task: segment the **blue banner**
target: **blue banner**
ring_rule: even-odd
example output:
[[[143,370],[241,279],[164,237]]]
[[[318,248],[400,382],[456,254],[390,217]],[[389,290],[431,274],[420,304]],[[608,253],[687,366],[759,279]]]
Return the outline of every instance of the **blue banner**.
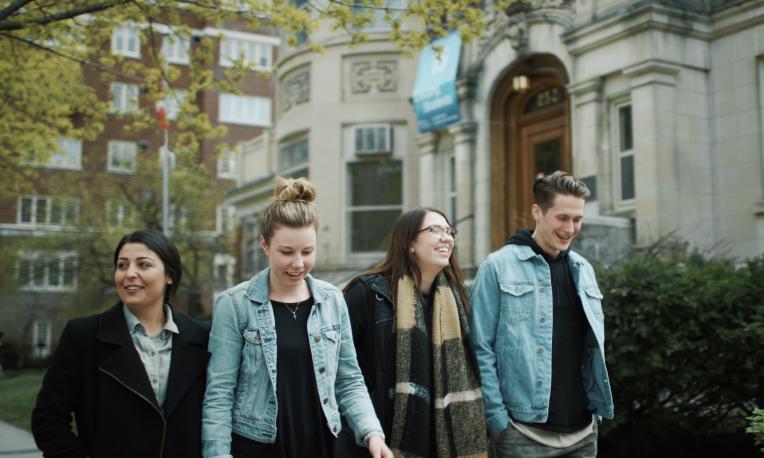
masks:
[[[461,39],[457,31],[453,31],[447,36],[436,40],[421,51],[419,58],[419,65],[412,97],[418,125],[419,131],[423,133],[444,128],[459,121],[460,116],[456,85],[456,80],[461,50]],[[443,47],[439,57],[433,49],[433,45]]]

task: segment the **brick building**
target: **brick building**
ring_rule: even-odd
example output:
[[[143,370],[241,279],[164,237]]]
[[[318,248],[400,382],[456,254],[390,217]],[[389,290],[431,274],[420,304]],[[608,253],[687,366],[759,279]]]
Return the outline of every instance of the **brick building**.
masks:
[[[82,65],[84,80],[110,108],[101,134],[92,141],[64,138],[58,140],[60,148],[43,164],[29,165],[37,171],[31,192],[9,198],[0,205],[0,278],[0,331],[6,350],[15,346],[22,358],[47,358],[65,322],[72,317],[98,312],[115,302],[110,256],[115,242],[129,230],[147,226],[161,227],[161,199],[159,150],[165,139],[158,127],[134,131],[128,129],[130,111],[154,106],[143,87],[144,80],[124,74],[106,82],[97,68]],[[149,60],[156,46],[167,64],[181,72],[163,104],[171,121],[169,133],[171,151],[178,129],[173,121],[184,98],[193,97],[192,103],[215,124],[227,127],[225,136],[201,142],[196,160],[208,170],[216,188],[226,189],[231,186],[235,165],[232,154],[219,154],[218,144],[233,145],[242,140],[252,138],[272,125],[273,83],[268,73],[273,65],[279,40],[265,29],[253,32],[232,23],[221,29],[191,16],[182,21],[192,32],[184,37],[166,25],[126,24],[113,30],[109,47],[113,56],[121,56],[116,67]],[[186,224],[190,235],[205,249],[192,253],[181,252],[185,265],[209,281],[187,284],[188,272],[184,272],[184,285],[177,306],[199,315],[208,312],[216,284],[228,284],[233,272],[233,262],[221,241],[228,230],[228,214],[219,207],[188,202],[172,206],[170,229]],[[257,69],[247,72],[238,86],[239,94],[215,90],[189,91],[192,51],[203,42],[212,43],[214,58],[206,67],[217,81],[237,60]]]

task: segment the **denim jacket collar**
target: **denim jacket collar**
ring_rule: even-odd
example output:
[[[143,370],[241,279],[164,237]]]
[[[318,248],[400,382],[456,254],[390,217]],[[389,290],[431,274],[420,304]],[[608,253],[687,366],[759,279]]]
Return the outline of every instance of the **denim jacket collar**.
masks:
[[[246,293],[247,298],[259,305],[264,304],[268,302],[269,287],[268,283],[270,268],[269,266],[252,278]],[[328,296],[325,291],[318,287],[313,277],[309,273],[305,278],[314,301],[314,305],[317,306],[326,301]]]

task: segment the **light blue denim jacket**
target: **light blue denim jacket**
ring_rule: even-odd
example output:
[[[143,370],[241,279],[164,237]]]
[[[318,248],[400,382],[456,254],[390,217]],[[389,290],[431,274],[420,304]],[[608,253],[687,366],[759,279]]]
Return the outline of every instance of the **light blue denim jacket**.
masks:
[[[277,396],[277,339],[272,305],[268,299],[268,278],[270,269],[265,269],[250,280],[225,291],[216,301],[209,343],[211,357],[208,367],[207,385],[203,407],[203,456],[208,457],[230,457],[231,432],[264,443],[274,443],[276,438]],[[342,293],[331,284],[308,276],[306,280],[314,300],[314,306],[308,318],[307,327],[315,377],[319,396],[329,429],[336,436],[341,428],[340,409],[345,416],[358,444],[362,445],[367,437],[375,434],[383,436],[381,425],[376,417],[357,361],[347,309]]]
[[[522,422],[539,423],[547,421],[551,386],[553,311],[551,274],[548,264],[528,246],[507,245],[488,256],[480,266],[471,289],[471,326],[480,373],[488,428],[493,434],[502,431],[508,426],[510,417]],[[597,285],[593,268],[583,257],[570,250],[569,261],[574,281],[590,328],[585,339],[582,374],[590,409],[599,417],[612,418],[614,414],[613,401],[604,358],[604,317],[601,303],[602,295]]]

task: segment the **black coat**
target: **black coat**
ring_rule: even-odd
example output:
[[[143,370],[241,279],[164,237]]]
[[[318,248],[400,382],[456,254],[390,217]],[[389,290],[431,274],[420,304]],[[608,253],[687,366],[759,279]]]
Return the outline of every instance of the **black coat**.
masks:
[[[95,458],[142,457],[201,457],[201,413],[206,381],[208,326],[176,311],[171,312],[180,334],[173,334],[172,353],[164,411],[158,405],[147,375],[128,330],[121,303],[101,314],[73,320],[67,323],[45,377],[32,414],[32,430],[36,443],[46,457],[91,457]],[[70,429],[73,412],[77,428],[76,434]]]
[[[388,279],[379,274],[362,277],[354,282],[345,293],[345,298],[348,308],[358,362],[378,418],[383,428],[387,441],[389,441],[393,418],[393,404],[395,381],[395,341],[394,337],[395,317],[393,306],[390,296]],[[352,434],[344,422],[336,447],[335,456],[339,458],[368,456],[368,450],[354,446]]]

